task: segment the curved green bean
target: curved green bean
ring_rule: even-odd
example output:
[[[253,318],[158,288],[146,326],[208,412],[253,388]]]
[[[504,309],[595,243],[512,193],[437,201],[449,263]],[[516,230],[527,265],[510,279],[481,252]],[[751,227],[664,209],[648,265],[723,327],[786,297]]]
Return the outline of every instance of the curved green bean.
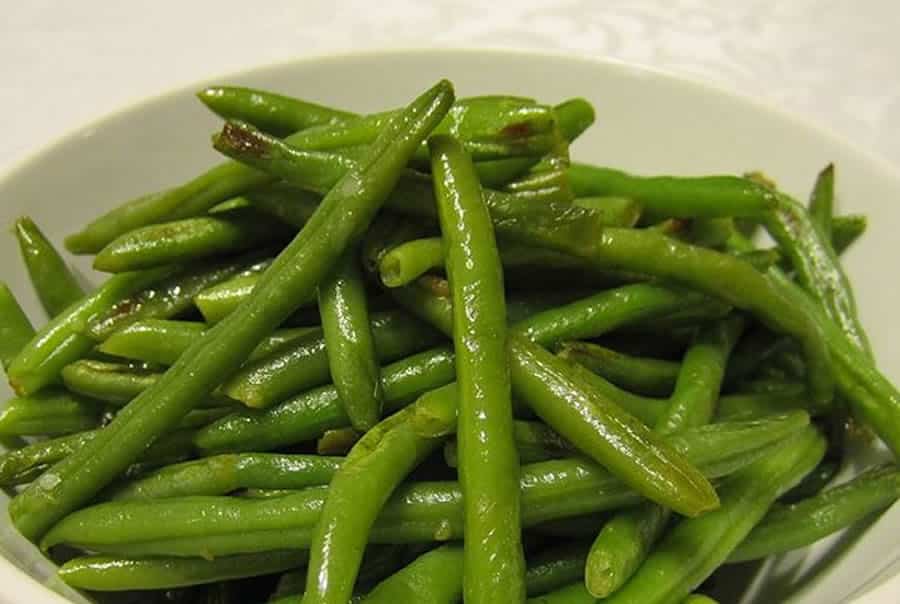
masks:
[[[381,582],[360,601],[366,604],[394,604],[398,602],[427,602],[433,604],[455,604],[462,601],[463,563],[463,550],[461,546],[448,544],[435,549],[421,556],[410,564]]]
[[[93,266],[97,270],[114,273],[152,268],[177,263],[183,263],[246,251],[272,242],[287,241],[293,233],[284,223],[254,209],[244,207],[201,217],[196,217],[146,226],[126,233],[108,244],[95,256]]]
[[[730,555],[728,562],[737,562],[762,558],[806,546],[893,504],[900,496],[900,472],[894,467],[889,466],[869,470],[841,485],[824,491],[813,497],[789,505],[773,507],[763,519]]]
[[[52,471],[58,482],[36,482],[15,497],[9,508],[14,524],[27,539],[37,539],[61,518],[90,499],[130,465],[145,448],[174,424],[219,383],[224,375],[234,371],[262,340],[296,309],[296,301],[311,293],[344,250],[358,239],[391,190],[414,150],[446,113],[453,100],[452,86],[446,81],[442,81],[417,99],[382,131],[367,152],[362,169],[352,171],[327,195],[303,230],[279,255],[250,299],[185,352],[159,381],[135,399],[112,420],[91,443],[55,466]],[[225,144],[227,134],[216,141],[219,148]]]
[[[29,276],[41,303],[48,316],[52,317],[57,315],[84,296],[84,291],[58,252],[30,217],[22,217],[16,221],[14,230]]]
[[[589,342],[562,342],[557,353],[561,358],[578,363],[617,385],[635,393],[652,396],[667,396],[671,394],[678,376],[679,364],[675,362],[645,357],[635,357]]]
[[[100,555],[75,558],[64,563],[59,569],[58,574],[69,586],[94,591],[120,591],[176,588],[276,573],[303,566],[308,556],[306,551],[277,551],[222,557],[213,559],[193,558],[128,558]]]
[[[333,271],[318,287],[319,309],[330,375],[353,427],[362,433],[373,427],[380,419],[383,406],[383,395],[378,361],[385,358],[378,355],[370,319],[364,284],[355,248],[347,251]],[[400,354],[408,354],[414,350],[405,350]]]
[[[99,403],[68,393],[62,389],[46,389],[26,397],[18,397],[7,401],[0,411],[0,436],[53,436],[78,432],[96,427],[100,424],[103,410]]]

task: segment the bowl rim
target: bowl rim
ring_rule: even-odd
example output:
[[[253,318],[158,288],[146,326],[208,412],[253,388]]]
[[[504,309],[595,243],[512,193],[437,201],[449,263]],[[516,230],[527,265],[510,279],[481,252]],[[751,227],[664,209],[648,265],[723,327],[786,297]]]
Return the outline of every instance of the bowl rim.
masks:
[[[817,122],[805,115],[792,112],[761,96],[741,93],[690,74],[677,73],[646,64],[630,62],[615,58],[522,47],[489,47],[448,45],[431,47],[372,48],[341,51],[313,52],[307,55],[258,64],[177,85],[123,104],[112,110],[65,129],[60,135],[26,151],[21,157],[12,160],[0,173],[0,192],[7,181],[38,163],[58,146],[89,134],[109,121],[157,102],[234,79],[239,79],[263,71],[277,71],[312,63],[398,58],[411,55],[442,57],[453,55],[491,55],[496,58],[545,59],[584,64],[631,75],[638,75],[696,89],[704,94],[714,95],[757,112],[763,112],[793,125],[846,150],[870,166],[884,178],[895,182],[900,190],[900,166],[883,156],[839,135],[828,125]],[[40,582],[0,554],[0,583],[17,585],[13,597],[25,596],[27,601],[39,604],[72,604],[69,600]],[[900,573],[875,585],[865,584],[859,588],[863,593],[852,600],[853,604],[875,604],[895,601],[900,592]],[[0,593],[0,603],[5,602],[4,596]]]

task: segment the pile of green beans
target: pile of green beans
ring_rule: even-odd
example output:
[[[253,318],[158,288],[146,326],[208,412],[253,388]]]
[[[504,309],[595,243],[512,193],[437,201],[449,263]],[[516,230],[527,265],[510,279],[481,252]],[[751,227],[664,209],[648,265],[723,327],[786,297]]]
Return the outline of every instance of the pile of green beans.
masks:
[[[443,79],[403,107],[362,115],[262,90],[217,86],[200,91],[199,100],[226,121],[212,145],[230,160],[183,184],[124,203],[64,240],[69,252],[94,255],[93,267],[110,275],[89,292],[33,220],[22,216],[12,229],[48,323],[35,330],[10,288],[0,282],[0,361],[16,396],[0,408],[0,487],[9,492],[12,525],[59,565],[61,580],[86,592],[121,592],[122,602],[147,595],[215,601],[252,593],[252,601],[309,604],[424,602],[439,604],[716,602],[714,575],[720,567],[802,548],[884,510],[900,497],[900,469],[889,460],[851,475],[842,438],[868,432],[900,455],[900,391],[878,370],[840,256],[867,228],[864,216],[835,216],[835,166],[819,173],[807,208],[761,176],[643,176],[572,161],[568,146],[594,121],[594,109],[584,98],[555,104],[507,94],[456,99],[452,85]],[[759,249],[746,235],[761,226],[776,245]]]

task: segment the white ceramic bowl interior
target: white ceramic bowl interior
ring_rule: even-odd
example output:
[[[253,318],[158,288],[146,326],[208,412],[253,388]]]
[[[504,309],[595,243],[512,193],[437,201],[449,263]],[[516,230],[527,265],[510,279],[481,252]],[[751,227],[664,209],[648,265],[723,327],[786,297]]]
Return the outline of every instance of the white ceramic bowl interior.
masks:
[[[846,255],[846,265],[854,281],[861,310],[883,372],[900,382],[900,338],[896,337],[891,311],[900,307],[900,289],[891,277],[899,253],[900,179],[887,164],[849,146],[821,129],[768,107],[692,82],[619,64],[558,56],[502,51],[429,50],[352,55],[303,60],[221,77],[212,82],[262,87],[362,112],[399,106],[442,76],[452,79],[460,96],[493,93],[530,95],[552,103],[577,95],[587,98],[597,107],[598,121],[572,149],[575,158],[647,173],[704,174],[763,170],[789,192],[805,199],[818,170],[831,160],[837,165],[839,210],[869,214],[869,233]],[[20,214],[30,214],[55,241],[106,209],[134,196],[180,183],[220,160],[207,141],[219,122],[191,96],[201,84],[138,104],[72,133],[21,164],[0,182],[0,224],[8,225]],[[751,585],[743,596],[733,595],[733,602],[827,604],[851,600],[868,603],[900,601],[900,580],[892,579],[900,559],[900,507],[893,507],[865,531],[826,540],[811,549],[782,556],[758,568],[739,568],[733,586]],[[43,584],[75,600],[81,597],[61,585],[47,562],[9,526],[3,495],[0,528],[0,603],[46,604],[65,601]],[[44,321],[20,263],[12,236],[0,237],[0,277],[8,282],[36,323]],[[88,280],[97,280],[85,258],[73,262]]]

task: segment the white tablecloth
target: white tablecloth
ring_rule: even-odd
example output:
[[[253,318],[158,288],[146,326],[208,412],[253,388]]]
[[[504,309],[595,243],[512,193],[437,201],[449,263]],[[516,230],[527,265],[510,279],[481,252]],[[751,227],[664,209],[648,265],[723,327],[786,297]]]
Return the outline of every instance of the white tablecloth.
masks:
[[[0,171],[72,129],[117,108],[179,85],[262,64],[349,50],[443,46],[508,47],[542,49],[635,62],[675,72],[764,100],[826,127],[862,147],[900,165],[900,3],[895,0],[495,0],[264,0],[146,0],[120,2],[105,0],[12,0],[2,3],[0,31]]]

